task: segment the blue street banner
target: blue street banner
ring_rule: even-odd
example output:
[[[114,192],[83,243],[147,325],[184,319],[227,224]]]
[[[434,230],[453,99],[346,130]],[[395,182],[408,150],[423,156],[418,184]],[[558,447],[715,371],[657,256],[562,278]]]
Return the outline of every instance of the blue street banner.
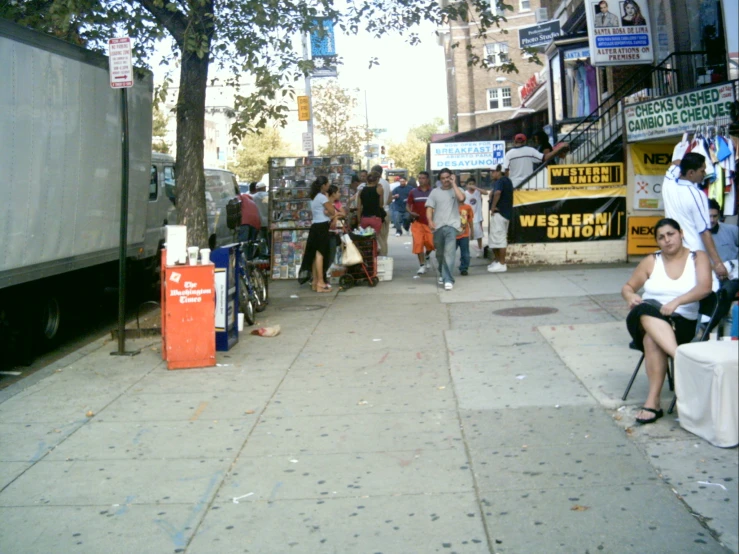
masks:
[[[325,18],[318,18],[314,20],[314,30],[310,31],[311,54],[313,58],[336,57],[336,53],[333,22],[329,19]]]

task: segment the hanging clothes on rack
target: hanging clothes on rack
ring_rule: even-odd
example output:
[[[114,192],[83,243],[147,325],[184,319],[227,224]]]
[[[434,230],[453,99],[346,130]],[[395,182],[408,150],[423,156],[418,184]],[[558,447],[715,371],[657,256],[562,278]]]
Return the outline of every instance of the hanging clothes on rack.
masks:
[[[588,111],[590,104],[589,90],[587,86],[587,72],[583,62],[578,61],[575,67],[575,76],[578,88],[578,117],[584,117],[590,114]]]
[[[596,68],[591,65],[588,61],[584,61],[584,65],[586,72],[586,81],[588,89],[589,99],[589,113],[593,113],[598,108],[599,102],[597,87],[597,75]]]

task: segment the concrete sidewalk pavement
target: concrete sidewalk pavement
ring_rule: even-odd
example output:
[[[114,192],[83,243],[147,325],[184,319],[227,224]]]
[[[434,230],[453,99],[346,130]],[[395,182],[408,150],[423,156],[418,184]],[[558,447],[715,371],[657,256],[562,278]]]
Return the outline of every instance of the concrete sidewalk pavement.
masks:
[[[416,267],[406,236],[389,238],[395,262],[395,278],[374,288],[361,285],[341,293],[317,294],[286,281],[271,284],[272,301],[259,324],[281,324],[282,335],[270,339],[244,335],[235,349],[218,355],[219,368],[166,371],[157,341],[138,341],[143,353],[133,358],[110,357],[111,341],[100,341],[0,393],[0,552],[157,552],[220,553],[239,552],[451,552],[548,553],[739,552],[737,524],[737,449],[721,450],[682,430],[672,415],[647,427],[632,427],[633,415],[646,394],[646,379],[640,375],[625,405],[619,400],[637,358],[628,349],[620,289],[631,267],[516,269],[492,276],[485,271],[486,260],[474,259],[469,277],[458,276],[454,291],[441,292],[433,272],[414,279]],[[672,399],[665,387],[663,404]]]

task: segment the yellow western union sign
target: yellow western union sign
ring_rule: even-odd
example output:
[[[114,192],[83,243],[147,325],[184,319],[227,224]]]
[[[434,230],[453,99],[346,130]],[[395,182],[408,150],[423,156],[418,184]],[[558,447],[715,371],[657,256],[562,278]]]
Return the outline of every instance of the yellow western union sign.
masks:
[[[298,115],[299,121],[310,121],[310,111],[309,100],[308,96],[297,96],[298,106]]]
[[[602,164],[562,165],[548,165],[549,184],[551,188],[567,187],[615,186],[624,184],[624,172],[623,163],[606,163]]]

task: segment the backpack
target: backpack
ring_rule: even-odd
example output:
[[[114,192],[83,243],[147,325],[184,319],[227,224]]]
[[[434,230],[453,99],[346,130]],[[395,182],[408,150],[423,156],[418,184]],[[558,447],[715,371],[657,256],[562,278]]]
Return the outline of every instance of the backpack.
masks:
[[[226,206],[226,222],[227,226],[230,230],[234,230],[238,229],[241,225],[241,201],[238,197],[230,199]]]

